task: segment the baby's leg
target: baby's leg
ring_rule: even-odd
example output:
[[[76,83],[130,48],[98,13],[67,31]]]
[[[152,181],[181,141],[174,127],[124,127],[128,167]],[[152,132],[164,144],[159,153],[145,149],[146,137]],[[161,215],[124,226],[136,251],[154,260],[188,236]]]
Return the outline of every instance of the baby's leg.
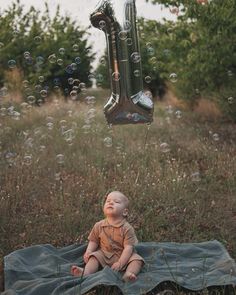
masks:
[[[142,267],[143,263],[142,261],[138,260],[134,260],[130,262],[127,267],[124,275],[123,276],[123,280],[127,282],[130,281],[135,281],[137,279],[137,275],[140,271]]]
[[[79,276],[79,277],[83,275],[88,275],[94,273],[98,270],[99,267],[99,263],[97,259],[93,256],[91,256],[86,264],[84,269],[80,267],[76,266],[72,266],[71,269],[71,274],[75,276]]]

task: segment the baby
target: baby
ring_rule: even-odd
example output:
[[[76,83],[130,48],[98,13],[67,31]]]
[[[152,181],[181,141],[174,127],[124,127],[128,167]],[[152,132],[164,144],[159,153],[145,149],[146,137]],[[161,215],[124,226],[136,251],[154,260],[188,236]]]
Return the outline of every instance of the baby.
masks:
[[[71,266],[71,274],[75,276],[89,275],[96,272],[101,267],[109,266],[116,271],[124,271],[123,280],[126,281],[134,281],[137,279],[137,275],[140,271],[144,263],[144,259],[134,251],[134,245],[138,242],[133,228],[126,220],[128,213],[128,206],[129,202],[126,196],[122,193],[118,191],[113,191],[107,195],[103,209],[104,214],[106,218],[96,223],[93,228],[88,237],[89,241],[86,251],[84,255],[85,267],[84,269],[77,266]]]

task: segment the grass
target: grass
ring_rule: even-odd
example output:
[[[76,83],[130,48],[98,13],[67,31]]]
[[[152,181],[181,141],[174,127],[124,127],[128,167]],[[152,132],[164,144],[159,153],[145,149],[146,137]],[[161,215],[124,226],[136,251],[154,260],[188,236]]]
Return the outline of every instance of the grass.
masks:
[[[8,106],[2,105],[0,114],[0,197],[1,201],[0,214],[0,258],[14,250],[36,244],[50,243],[56,246],[62,246],[77,242],[85,242],[92,225],[102,217],[101,203],[106,192],[112,190],[121,190],[129,197],[131,204],[129,220],[135,228],[139,241],[151,241],[198,242],[215,239],[222,242],[232,256],[236,258],[236,159],[236,130],[235,125],[223,122],[206,120],[197,113],[192,113],[186,110],[180,111],[162,104],[155,105],[154,122],[150,125],[131,125],[108,127],[101,109],[110,93],[103,91],[87,91],[79,101],[66,103],[54,98],[50,104],[37,108],[33,108],[15,103],[15,108],[22,115],[18,116]],[[97,98],[94,102],[91,96]]]

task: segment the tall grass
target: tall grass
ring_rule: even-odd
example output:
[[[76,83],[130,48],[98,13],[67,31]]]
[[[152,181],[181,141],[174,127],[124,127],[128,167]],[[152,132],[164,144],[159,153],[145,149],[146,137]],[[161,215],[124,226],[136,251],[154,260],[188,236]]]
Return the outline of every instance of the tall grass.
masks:
[[[108,96],[107,92],[86,92],[78,102],[65,102],[55,99],[49,104],[36,109],[24,104],[16,105],[14,109],[2,105],[0,119],[0,181],[0,251],[1,259],[11,251],[34,244],[51,243],[57,247],[77,242],[85,242],[92,225],[103,216],[101,206],[105,193],[111,190],[120,190],[128,196],[131,203],[129,220],[135,228],[140,241],[154,241],[197,242],[214,239],[221,241],[226,247],[232,256],[236,258],[236,234],[235,230],[236,218],[236,132],[235,125],[199,119],[199,115],[160,104],[155,107],[154,122],[150,125],[132,125],[108,127],[101,108]]]

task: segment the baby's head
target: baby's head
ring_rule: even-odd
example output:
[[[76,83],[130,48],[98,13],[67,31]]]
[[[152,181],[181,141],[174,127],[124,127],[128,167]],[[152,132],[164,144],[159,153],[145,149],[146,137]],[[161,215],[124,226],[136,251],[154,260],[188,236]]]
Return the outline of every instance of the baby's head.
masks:
[[[123,217],[127,217],[128,213],[129,200],[128,199],[124,194],[118,191],[114,191],[110,193],[105,197],[105,201],[103,209],[104,213],[106,216]]]

